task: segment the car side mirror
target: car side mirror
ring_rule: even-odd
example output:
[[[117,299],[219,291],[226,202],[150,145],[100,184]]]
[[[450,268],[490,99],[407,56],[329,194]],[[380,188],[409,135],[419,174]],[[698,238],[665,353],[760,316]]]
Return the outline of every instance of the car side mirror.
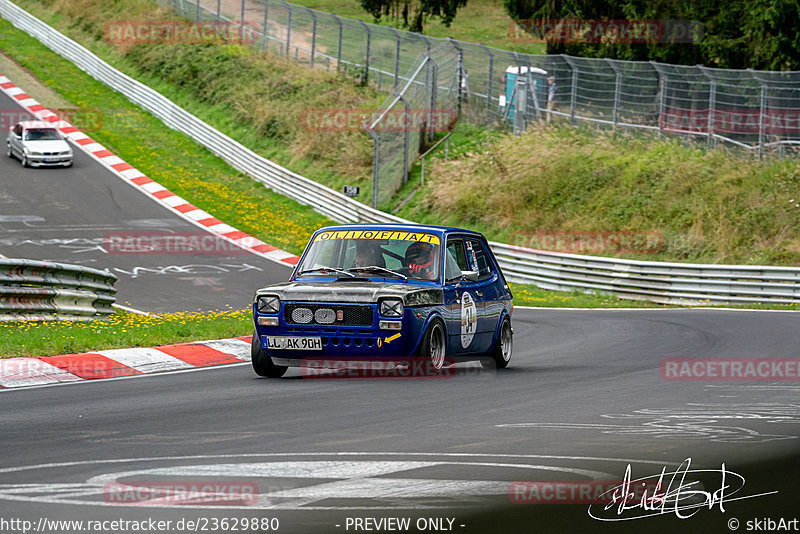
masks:
[[[471,282],[475,282],[478,280],[479,276],[479,272],[477,271],[461,271],[461,274],[462,280],[464,279]]]

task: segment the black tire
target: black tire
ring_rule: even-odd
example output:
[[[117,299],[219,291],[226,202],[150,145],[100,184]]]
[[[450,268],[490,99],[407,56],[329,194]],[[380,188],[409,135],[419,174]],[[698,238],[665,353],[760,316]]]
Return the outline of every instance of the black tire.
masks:
[[[286,372],[289,367],[283,366],[275,365],[267,354],[265,354],[261,346],[257,333],[254,332],[251,345],[251,361],[254,371],[260,376],[270,378],[281,378]]]
[[[435,320],[429,326],[424,335],[419,352],[419,357],[424,360],[426,367],[430,372],[437,373],[444,367],[453,362],[447,362],[446,351],[446,333],[444,324],[440,320]]]
[[[513,348],[513,331],[511,327],[511,321],[507,315],[502,321],[499,334],[494,346],[490,353],[490,357],[482,359],[481,363],[484,368],[499,369],[503,369],[507,367],[511,359]]]

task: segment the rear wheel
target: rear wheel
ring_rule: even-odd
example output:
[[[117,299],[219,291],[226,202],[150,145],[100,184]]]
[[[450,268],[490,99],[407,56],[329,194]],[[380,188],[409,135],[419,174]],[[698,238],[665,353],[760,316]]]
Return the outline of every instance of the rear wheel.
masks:
[[[428,328],[424,336],[420,351],[420,355],[432,371],[437,372],[445,366],[446,356],[446,339],[444,325],[438,320],[432,323]]]
[[[271,378],[279,378],[284,375],[289,367],[283,366],[275,365],[269,356],[264,352],[257,334],[254,332],[251,345],[251,357],[253,369],[259,376]]]
[[[511,359],[513,346],[513,332],[511,326],[511,321],[507,315],[503,320],[500,328],[500,332],[497,340],[488,358],[481,360],[482,366],[488,368],[502,369],[507,367]]]

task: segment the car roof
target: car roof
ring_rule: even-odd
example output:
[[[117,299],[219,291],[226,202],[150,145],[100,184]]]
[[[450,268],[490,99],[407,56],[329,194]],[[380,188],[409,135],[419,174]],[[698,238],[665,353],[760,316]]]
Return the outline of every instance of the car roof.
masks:
[[[466,234],[483,237],[481,233],[475,231],[454,227],[408,223],[364,224],[353,223],[354,224],[327,226],[319,229],[314,234],[325,231],[348,230],[360,229],[369,230],[387,230],[417,232],[428,232],[443,236],[447,234],[455,233]]]
[[[21,121],[19,124],[25,129],[37,128],[56,129],[53,125],[47,122],[43,121]]]

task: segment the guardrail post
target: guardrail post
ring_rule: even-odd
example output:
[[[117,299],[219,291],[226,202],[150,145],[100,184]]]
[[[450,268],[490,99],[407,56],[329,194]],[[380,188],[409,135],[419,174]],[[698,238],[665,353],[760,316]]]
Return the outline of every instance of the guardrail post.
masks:
[[[492,86],[493,70],[494,56],[489,49],[485,44],[481,43],[480,45],[487,54],[489,58],[489,64],[487,87],[486,117],[487,124],[490,121],[491,108],[492,100]]]
[[[268,24],[269,0],[265,0],[264,5],[263,31],[262,51],[268,51]],[[219,2],[222,0],[218,0],[218,4]]]
[[[367,84],[369,79],[370,57],[371,32],[367,24],[362,21],[359,21],[362,25],[366,32],[366,42],[365,63],[364,70],[362,74],[361,84]]]
[[[392,32],[395,37],[396,43],[395,57],[394,76],[394,82],[393,87],[396,87],[398,85],[399,73],[399,66],[400,50],[401,42],[399,33],[392,26],[388,26],[388,29]]]
[[[341,60],[342,49],[343,29],[343,25],[339,17],[334,14],[331,15],[337,23],[338,27],[338,34],[337,57],[336,59],[337,63],[336,67],[338,72],[340,66]]]

